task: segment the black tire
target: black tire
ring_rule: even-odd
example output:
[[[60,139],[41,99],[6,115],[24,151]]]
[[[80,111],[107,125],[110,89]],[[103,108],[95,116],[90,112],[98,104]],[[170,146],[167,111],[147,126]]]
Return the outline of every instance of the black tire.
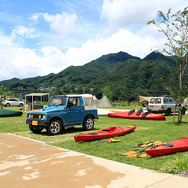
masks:
[[[21,103],[20,102],[19,107],[22,107],[24,105]]]
[[[6,107],[10,107],[10,104],[8,103],[7,102]]]
[[[62,125],[61,121],[55,119],[53,120],[49,123],[49,124],[46,129],[49,135],[57,135],[61,133],[62,131]]]
[[[171,114],[171,109],[169,107],[166,111],[166,116],[170,116]]]
[[[35,134],[41,133],[41,132],[43,129],[43,127],[41,127],[29,125],[29,129],[34,133],[37,133]]]
[[[88,131],[86,130],[92,130],[94,127],[94,121],[93,117],[89,116],[90,117],[86,117],[84,121],[83,126],[84,130]]]

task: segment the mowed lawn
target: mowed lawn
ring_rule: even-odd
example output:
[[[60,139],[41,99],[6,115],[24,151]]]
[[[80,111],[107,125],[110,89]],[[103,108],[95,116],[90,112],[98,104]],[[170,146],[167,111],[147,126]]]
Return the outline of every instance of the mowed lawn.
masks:
[[[167,121],[159,121],[137,120],[131,120],[115,118],[109,118],[106,116],[99,116],[99,120],[95,120],[95,126],[94,130],[88,132],[93,132],[98,131],[105,128],[113,126],[127,126],[138,125],[137,129],[133,132],[116,138],[121,140],[121,142],[113,143],[101,143],[101,140],[92,141],[88,142],[83,142],[77,143],[74,139],[74,135],[86,133],[81,126],[70,129],[66,129],[64,133],[56,136],[49,136],[44,129],[41,134],[33,134],[29,129],[25,122],[26,120],[26,113],[23,111],[23,115],[19,117],[12,117],[0,118],[0,132],[7,133],[11,133],[34,139],[45,142],[45,143],[59,147],[68,149],[99,157],[137,166],[154,170],[161,172],[175,173],[188,172],[188,152],[182,152],[174,154],[153,158],[149,156],[142,158],[135,157],[131,158],[124,156],[120,155],[120,154],[136,149],[134,145],[144,142],[149,141],[161,141],[165,143],[178,139],[184,136],[188,138],[188,115],[183,115],[183,122],[180,124],[177,123],[177,116],[175,119],[175,123],[173,123],[173,116],[166,117]],[[18,106],[13,108],[4,108],[9,109],[19,110]]]

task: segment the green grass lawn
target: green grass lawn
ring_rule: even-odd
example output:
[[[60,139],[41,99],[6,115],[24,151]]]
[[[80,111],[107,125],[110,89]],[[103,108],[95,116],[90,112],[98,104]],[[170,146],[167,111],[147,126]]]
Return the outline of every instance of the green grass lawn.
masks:
[[[109,118],[106,116],[99,116],[99,119],[95,121],[95,126],[94,130],[89,132],[94,132],[108,127],[115,126],[125,126],[138,125],[137,129],[133,132],[117,138],[122,140],[117,143],[103,143],[99,140],[87,142],[83,142],[77,143],[72,136],[83,133],[82,127],[76,127],[72,129],[68,129],[63,133],[59,135],[55,136],[48,136],[45,130],[40,134],[33,134],[29,129],[25,122],[26,118],[26,113],[23,111],[23,115],[19,117],[12,117],[0,118],[0,132],[8,133],[12,133],[26,137],[42,141],[55,146],[72,150],[95,156],[104,158],[120,162],[154,170],[162,172],[174,173],[174,174],[186,171],[188,173],[188,152],[183,152],[170,155],[153,158],[149,156],[142,158],[130,158],[126,156],[122,156],[119,154],[135,149],[133,146],[140,143],[153,140],[157,141],[168,142],[178,139],[184,136],[188,137],[188,115],[183,116],[183,121],[181,124],[177,124],[177,116],[176,118],[176,122],[172,124],[173,116],[166,117],[167,121],[131,120],[115,118]],[[4,108],[6,109],[19,110],[18,106],[13,108]]]

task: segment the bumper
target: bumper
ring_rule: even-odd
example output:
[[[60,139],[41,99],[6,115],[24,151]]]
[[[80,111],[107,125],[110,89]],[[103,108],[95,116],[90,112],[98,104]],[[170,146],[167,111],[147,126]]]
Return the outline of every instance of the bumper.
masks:
[[[44,121],[38,121],[34,120],[36,121],[32,120],[26,120],[26,124],[28,124],[34,126],[47,127],[49,123],[50,122]]]
[[[157,113],[155,114],[160,113],[166,113],[166,110],[147,110],[153,113]]]

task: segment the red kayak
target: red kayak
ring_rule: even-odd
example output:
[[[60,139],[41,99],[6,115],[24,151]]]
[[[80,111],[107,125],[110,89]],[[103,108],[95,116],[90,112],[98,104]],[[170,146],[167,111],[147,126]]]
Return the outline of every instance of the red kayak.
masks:
[[[130,111],[126,111],[114,113],[110,113],[109,112],[108,117],[114,118],[118,118],[133,119],[149,120],[151,120],[165,121],[166,120],[165,116],[152,113],[148,112],[143,112],[142,110],[134,111],[136,110],[132,110]]]
[[[76,142],[83,141],[97,140],[98,139],[111,138],[116,136],[120,136],[134,131],[136,129],[137,125],[133,126],[127,127],[110,127],[97,132],[85,134],[77,135],[74,136],[74,138]]]
[[[163,156],[161,155],[166,155],[178,152],[188,151],[188,137],[183,137],[179,139],[168,143],[167,145],[170,144],[174,145],[172,147],[166,146],[160,146],[145,150],[146,153],[152,157]]]

